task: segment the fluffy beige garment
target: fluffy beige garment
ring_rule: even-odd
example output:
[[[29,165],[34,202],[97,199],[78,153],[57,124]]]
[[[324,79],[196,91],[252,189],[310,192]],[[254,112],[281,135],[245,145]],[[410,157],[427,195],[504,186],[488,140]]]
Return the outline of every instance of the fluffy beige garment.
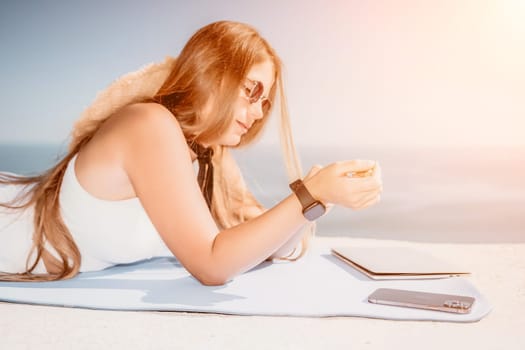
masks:
[[[75,123],[71,135],[71,141],[68,149],[73,150],[82,139],[85,134],[90,132],[99,125],[101,121],[107,118],[119,109],[128,104],[142,100],[145,98],[154,96],[168,76],[175,62],[175,58],[167,56],[163,63],[152,63],[143,67],[136,71],[125,74],[113,82],[104,90],[98,93],[92,104],[84,110],[81,116]]]

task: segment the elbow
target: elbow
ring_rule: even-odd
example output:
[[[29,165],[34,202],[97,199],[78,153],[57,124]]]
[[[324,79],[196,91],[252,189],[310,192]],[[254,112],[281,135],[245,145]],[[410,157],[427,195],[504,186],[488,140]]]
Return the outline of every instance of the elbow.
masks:
[[[201,284],[207,286],[222,286],[226,284],[227,282],[227,280],[215,279],[198,279]]]
[[[226,284],[231,278],[223,274],[217,273],[200,273],[202,274],[197,274],[193,276],[203,285],[208,286],[221,286]]]
[[[187,268],[191,275],[203,285],[208,286],[222,286],[229,282],[238,272],[234,264],[228,261],[224,261],[224,259],[219,259],[211,253],[206,259],[199,260],[196,265],[188,266]]]

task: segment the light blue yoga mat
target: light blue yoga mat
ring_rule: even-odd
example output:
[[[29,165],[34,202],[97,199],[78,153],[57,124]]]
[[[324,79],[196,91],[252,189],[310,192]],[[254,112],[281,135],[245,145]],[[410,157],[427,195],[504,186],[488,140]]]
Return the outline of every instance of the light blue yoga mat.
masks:
[[[203,286],[195,279],[172,257],[157,258],[129,265],[116,266],[102,271],[83,273],[71,280],[54,282],[36,283],[0,282],[0,301],[96,309],[130,310],[181,311],[244,315],[280,315],[317,317],[328,316],[353,316],[401,320],[425,320],[463,322],[478,321],[490,312],[490,305],[484,296],[465,278],[456,277],[442,279],[374,281],[332,256],[328,249],[313,249],[307,256],[296,262],[272,263],[266,262],[239,276],[222,286]],[[393,288],[473,296],[476,300],[470,314],[458,314],[381,305],[368,303],[367,298],[376,288]]]

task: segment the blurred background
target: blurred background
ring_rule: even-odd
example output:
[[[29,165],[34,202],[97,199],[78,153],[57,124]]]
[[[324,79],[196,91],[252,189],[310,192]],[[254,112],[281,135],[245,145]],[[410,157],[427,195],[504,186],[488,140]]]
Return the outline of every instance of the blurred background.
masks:
[[[501,0],[295,1],[148,1],[122,0],[81,2],[41,0],[37,2],[1,1],[0,6],[0,104],[0,170],[26,174],[41,171],[50,166],[66,148],[73,123],[101,90],[121,75],[168,56],[176,56],[193,32],[211,22],[225,19],[251,23],[274,46],[285,64],[285,82],[295,139],[305,172],[314,164],[325,165],[336,160],[357,158],[377,160],[382,166],[385,192],[379,205],[360,211],[336,208],[327,216],[319,220],[318,235],[364,237],[442,242],[525,242],[525,36],[525,0]],[[259,143],[235,153],[249,185],[257,197],[267,206],[274,204],[289,193],[274,116]]]

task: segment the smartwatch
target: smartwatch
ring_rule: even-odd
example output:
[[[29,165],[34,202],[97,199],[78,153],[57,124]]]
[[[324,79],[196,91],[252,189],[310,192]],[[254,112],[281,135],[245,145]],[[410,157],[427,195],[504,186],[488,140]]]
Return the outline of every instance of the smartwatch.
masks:
[[[321,201],[314,199],[300,178],[289,185],[291,189],[295,194],[299,200],[303,208],[302,212],[305,218],[312,222],[321,216],[326,212],[326,207]]]

